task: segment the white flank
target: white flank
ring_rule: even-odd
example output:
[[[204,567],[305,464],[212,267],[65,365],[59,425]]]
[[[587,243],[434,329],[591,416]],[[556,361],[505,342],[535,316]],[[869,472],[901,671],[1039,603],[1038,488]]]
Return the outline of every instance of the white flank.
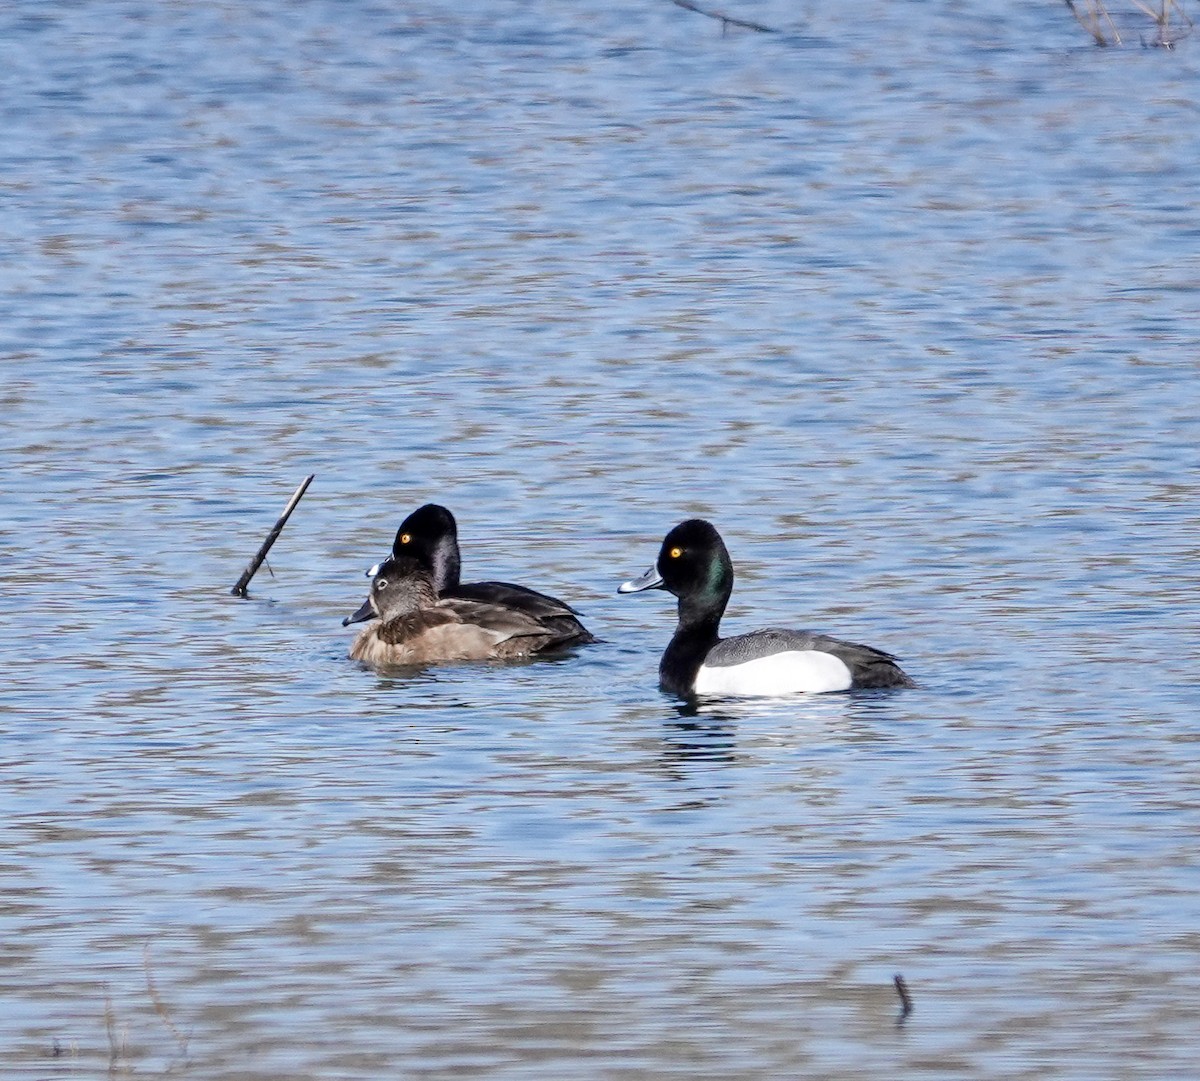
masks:
[[[701,666],[695,681],[695,692],[702,695],[776,696],[797,693],[817,693],[848,690],[852,683],[852,676],[846,664],[834,655],[814,650],[793,651],[779,653],[731,666]]]

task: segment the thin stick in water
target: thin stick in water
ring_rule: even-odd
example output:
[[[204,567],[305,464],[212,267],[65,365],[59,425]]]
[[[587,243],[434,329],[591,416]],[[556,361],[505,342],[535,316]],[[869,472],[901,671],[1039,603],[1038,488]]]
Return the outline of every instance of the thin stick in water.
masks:
[[[269,551],[279,536],[294,509],[316,475],[310,473],[297,488],[287,505],[255,556],[230,592],[236,596],[245,597],[249,582],[266,558]]]
[[[682,8],[721,22],[723,36],[729,26],[733,26],[761,33],[775,33],[772,28],[758,23],[729,16],[721,12],[709,10],[700,6],[692,0],[671,0],[675,5]]]
[[[901,1010],[897,1021],[901,1022],[910,1015],[913,1009],[913,1002],[906,982],[902,974],[895,974],[893,981],[901,1002]]]

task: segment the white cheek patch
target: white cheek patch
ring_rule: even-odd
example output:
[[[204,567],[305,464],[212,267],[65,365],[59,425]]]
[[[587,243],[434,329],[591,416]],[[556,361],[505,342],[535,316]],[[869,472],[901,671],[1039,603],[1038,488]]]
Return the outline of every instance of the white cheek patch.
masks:
[[[852,675],[847,665],[834,655],[814,650],[791,650],[731,666],[701,666],[693,687],[698,695],[716,695],[776,696],[797,693],[818,693],[848,690],[852,684]]]

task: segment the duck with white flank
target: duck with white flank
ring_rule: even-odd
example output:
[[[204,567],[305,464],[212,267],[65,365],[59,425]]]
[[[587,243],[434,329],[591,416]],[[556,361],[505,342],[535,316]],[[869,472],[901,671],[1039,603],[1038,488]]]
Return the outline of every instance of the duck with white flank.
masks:
[[[655,566],[641,577],[620,585],[619,592],[630,593],[659,587],[678,597],[678,625],[658,667],[662,690],[687,698],[699,695],[767,696],[877,688],[913,687],[913,682],[890,653],[809,631],[766,629],[722,639],[718,629],[733,588],[733,564],[718,531],[708,521],[693,519],[680,523],[666,535]]]

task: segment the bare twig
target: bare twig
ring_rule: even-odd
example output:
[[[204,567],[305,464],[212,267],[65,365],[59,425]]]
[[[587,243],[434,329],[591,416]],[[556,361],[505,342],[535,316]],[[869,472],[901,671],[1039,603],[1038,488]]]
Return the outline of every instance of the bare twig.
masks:
[[[763,33],[772,33],[776,32],[773,28],[754,22],[726,15],[724,13],[708,10],[689,0],[671,0],[675,5],[679,7],[719,21],[722,25],[722,35],[731,26]]]
[[[230,592],[236,596],[245,597],[248,584],[265,559],[270,549],[279,536],[292,512],[316,475],[311,473],[298,487],[271,531],[255,556]]]
[[[898,1024],[903,1022],[913,1011],[913,1002],[903,975],[897,974],[893,977],[893,981],[901,1002],[901,1010],[897,1020]]]

